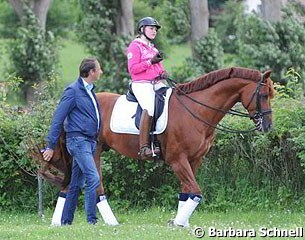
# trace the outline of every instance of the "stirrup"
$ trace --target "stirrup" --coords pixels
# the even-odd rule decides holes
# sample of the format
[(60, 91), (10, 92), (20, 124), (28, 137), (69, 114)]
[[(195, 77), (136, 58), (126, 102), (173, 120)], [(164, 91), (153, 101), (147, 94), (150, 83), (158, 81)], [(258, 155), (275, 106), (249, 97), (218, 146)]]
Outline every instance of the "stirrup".
[(159, 156), (160, 154), (160, 150), (159, 146), (157, 146), (152, 142), (151, 141), (151, 146), (152, 156), (155, 157)]

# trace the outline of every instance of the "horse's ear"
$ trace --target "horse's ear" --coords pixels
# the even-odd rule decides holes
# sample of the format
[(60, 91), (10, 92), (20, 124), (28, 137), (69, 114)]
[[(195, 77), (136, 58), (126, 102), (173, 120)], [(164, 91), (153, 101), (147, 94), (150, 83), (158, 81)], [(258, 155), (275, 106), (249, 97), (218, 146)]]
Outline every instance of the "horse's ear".
[(265, 71), (263, 75), (264, 77), (264, 79), (266, 79), (270, 77), (272, 71), (270, 70), (266, 70), (268, 71)]

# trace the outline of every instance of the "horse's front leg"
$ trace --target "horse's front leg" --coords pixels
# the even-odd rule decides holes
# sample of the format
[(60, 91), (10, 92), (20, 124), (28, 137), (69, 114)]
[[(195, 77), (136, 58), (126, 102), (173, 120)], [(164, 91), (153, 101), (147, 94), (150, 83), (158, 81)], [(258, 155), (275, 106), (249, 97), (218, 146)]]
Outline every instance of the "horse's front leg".
[(192, 214), (198, 205), (202, 198), (200, 189), (195, 179), (190, 163), (186, 157), (182, 157), (178, 158), (175, 158), (175, 160), (169, 163), (174, 172), (180, 181), (182, 191), (179, 195), (178, 212), (172, 224), (185, 227), (189, 227), (189, 219)]
[(114, 225), (119, 225), (119, 224), (116, 218), (113, 213), (106, 197), (103, 184), (102, 167), (101, 161), (102, 161), (100, 157), (103, 150), (101, 144), (99, 144), (98, 146), (97, 144), (96, 152), (94, 158), (95, 163), (100, 177), (100, 185), (97, 190), (97, 206), (102, 217), (105, 223), (106, 224), (116, 226)]

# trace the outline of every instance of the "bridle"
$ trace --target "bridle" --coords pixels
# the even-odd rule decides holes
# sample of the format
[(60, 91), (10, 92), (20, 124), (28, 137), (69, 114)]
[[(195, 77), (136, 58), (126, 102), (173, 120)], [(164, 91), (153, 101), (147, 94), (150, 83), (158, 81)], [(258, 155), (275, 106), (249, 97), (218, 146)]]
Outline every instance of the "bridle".
[(262, 111), (261, 103), (261, 99), (264, 97), (269, 96), (266, 94), (262, 94), (261, 91), (262, 86), (267, 86), (266, 82), (265, 84), (264, 81), (265, 79), (263, 73), (260, 80), (257, 84), (257, 87), (250, 100), (246, 107), (247, 110), (251, 103), (254, 99), (256, 96), (256, 109), (255, 113), (252, 116), (249, 114), (250, 119), (254, 119), (254, 120), (258, 121), (263, 119), (265, 115), (272, 114), (272, 110), (270, 109), (263, 109)]
[[(201, 122), (215, 129), (226, 132), (231, 133), (243, 133), (252, 132), (256, 130), (260, 130), (265, 116), (272, 113), (271, 109), (262, 109), (261, 102), (262, 98), (268, 95), (261, 93), (262, 86), (266, 86), (264, 74), (261, 74), (261, 79), (257, 82), (257, 86), (249, 102), (245, 107), (247, 110), (251, 103), (256, 99), (256, 109), (254, 114), (252, 115), (232, 109), (228, 111), (210, 106), (200, 102), (197, 100), (191, 97), (186, 93), (175, 85), (178, 83), (169, 78), (166, 79), (169, 85), (174, 89), (176, 89), (173, 94), (179, 102), (187, 111), (191, 115), (196, 119)], [(179, 94), (184, 96), (193, 102), (197, 104), (218, 112), (220, 112), (224, 114), (228, 114), (237, 116), (250, 118), (250, 119), (255, 121), (256, 127), (252, 129), (244, 130), (237, 130), (220, 124), (216, 125), (213, 125), (205, 120), (200, 118), (194, 113), (183, 103), (181, 99), (178, 95), (178, 91)]]

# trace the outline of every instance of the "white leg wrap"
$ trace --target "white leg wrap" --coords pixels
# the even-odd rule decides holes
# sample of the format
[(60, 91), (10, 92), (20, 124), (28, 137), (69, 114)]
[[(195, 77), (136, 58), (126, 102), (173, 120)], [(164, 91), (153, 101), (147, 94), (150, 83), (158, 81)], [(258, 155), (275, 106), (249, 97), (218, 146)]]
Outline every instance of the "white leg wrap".
[[(187, 202), (185, 201), (180, 201), (180, 199), (178, 203), (178, 208), (177, 215), (179, 214), (179, 210), (180, 212), (181, 210), (185, 204)], [(185, 223), (186, 226), (184, 227), (189, 227), (189, 219), (187, 219)]]
[(188, 222), (190, 217), (196, 208), (199, 203), (199, 201), (195, 201), (190, 198), (188, 198), (188, 199), (178, 211), (176, 216), (174, 220), (174, 224), (178, 226), (188, 227), (189, 225), (189, 223)]
[(99, 212), (100, 212), (105, 223), (106, 224), (114, 226), (119, 225), (119, 224), (110, 207), (106, 198), (107, 197), (101, 196), (100, 198), (100, 202), (97, 203), (97, 208), (98, 206)]
[(54, 226), (61, 226), (61, 219), (66, 198), (62, 197), (58, 197), (57, 203), (53, 214), (52, 219), (51, 225)]

